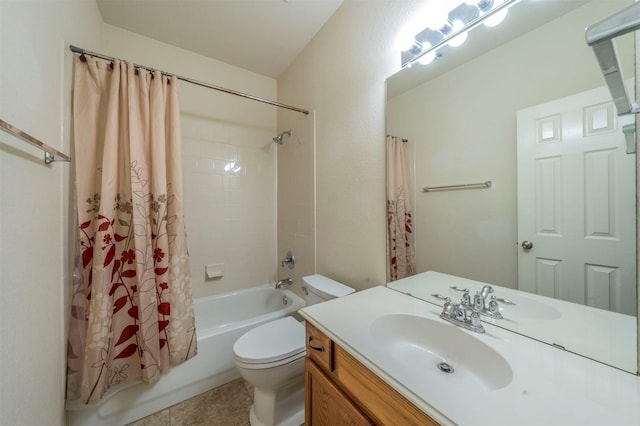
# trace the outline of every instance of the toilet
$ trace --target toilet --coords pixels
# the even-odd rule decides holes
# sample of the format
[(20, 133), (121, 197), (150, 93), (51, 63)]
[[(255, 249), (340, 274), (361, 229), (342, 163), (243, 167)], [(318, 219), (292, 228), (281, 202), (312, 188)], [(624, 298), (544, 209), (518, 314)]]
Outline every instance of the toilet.
[[(254, 387), (254, 398), (250, 413), (250, 422), (252, 426), (297, 426), (304, 423), (304, 373), (305, 351), (305, 328), (304, 324), (289, 316), (259, 326), (242, 335), (235, 343), (233, 349), (234, 362), (241, 376)], [(303, 277), (305, 300), (307, 306), (354, 293), (354, 289), (324, 276), (317, 274)]]

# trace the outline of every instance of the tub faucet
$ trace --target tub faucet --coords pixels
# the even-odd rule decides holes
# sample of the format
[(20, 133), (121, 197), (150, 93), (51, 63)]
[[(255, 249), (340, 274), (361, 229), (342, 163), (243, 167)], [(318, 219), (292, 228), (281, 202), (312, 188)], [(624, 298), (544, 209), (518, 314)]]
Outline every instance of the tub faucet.
[(275, 284), (275, 288), (277, 289), (281, 289), (283, 285), (291, 285), (293, 284), (293, 280), (291, 278), (287, 278), (285, 279), (280, 280)]

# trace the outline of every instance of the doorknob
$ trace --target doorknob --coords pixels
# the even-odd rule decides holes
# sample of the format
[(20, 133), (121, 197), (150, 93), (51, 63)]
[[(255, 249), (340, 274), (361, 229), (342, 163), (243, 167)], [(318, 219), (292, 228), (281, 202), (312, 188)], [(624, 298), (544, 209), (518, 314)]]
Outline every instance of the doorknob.
[(523, 241), (521, 245), (524, 250), (531, 250), (529, 249), (533, 248), (533, 243), (525, 240), (526, 241)]

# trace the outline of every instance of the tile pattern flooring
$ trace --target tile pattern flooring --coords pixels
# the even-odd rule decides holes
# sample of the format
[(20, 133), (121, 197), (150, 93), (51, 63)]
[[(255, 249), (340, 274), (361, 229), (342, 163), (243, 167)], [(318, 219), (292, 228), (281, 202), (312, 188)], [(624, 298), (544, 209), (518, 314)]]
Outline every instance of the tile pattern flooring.
[(238, 379), (217, 388), (199, 395), (130, 424), (129, 426), (249, 426), (249, 411), (252, 403), (253, 389), (242, 379)]

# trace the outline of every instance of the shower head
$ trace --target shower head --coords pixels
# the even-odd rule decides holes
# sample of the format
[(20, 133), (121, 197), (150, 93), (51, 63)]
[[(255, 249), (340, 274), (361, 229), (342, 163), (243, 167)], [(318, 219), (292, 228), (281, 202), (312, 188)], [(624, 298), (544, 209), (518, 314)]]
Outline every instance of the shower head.
[(288, 131), (285, 131), (272, 138), (275, 143), (279, 144), (283, 144), (283, 139), (284, 135), (292, 136), (291, 135), (291, 130), (286, 130)]

